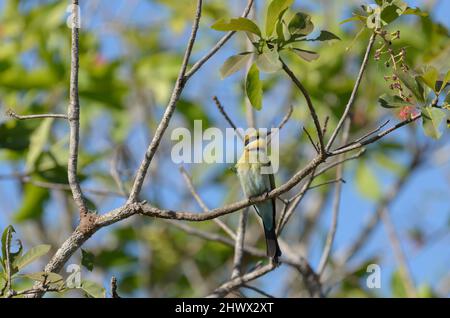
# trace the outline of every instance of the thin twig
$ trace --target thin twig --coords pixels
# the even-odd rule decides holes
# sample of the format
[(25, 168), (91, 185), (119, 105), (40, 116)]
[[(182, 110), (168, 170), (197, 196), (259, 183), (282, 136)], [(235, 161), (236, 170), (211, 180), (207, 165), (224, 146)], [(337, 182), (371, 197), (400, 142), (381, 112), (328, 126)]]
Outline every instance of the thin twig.
[(240, 287), (250, 289), (268, 298), (277, 298), (260, 289), (256, 287), (249, 285), (245, 284)]
[[(337, 226), (340, 205), (342, 188), (342, 183), (338, 182), (335, 188), (335, 192), (333, 200), (333, 207), (332, 218), (330, 228), (327, 236), (326, 241), (321, 258), (319, 264), (317, 272), (320, 278), (323, 273), (328, 261), (331, 252), (335, 237)], [(341, 143), (345, 144), (348, 140), (349, 136), (351, 121), (350, 119), (346, 119), (343, 131)], [(336, 179), (342, 179), (343, 173), (344, 164), (342, 164), (337, 167), (336, 174)], [(339, 160), (345, 160), (345, 154), (341, 154)]]
[(346, 183), (346, 181), (342, 178), (337, 178), (335, 179), (320, 183), (319, 184), (310, 186), (309, 189), (310, 190), (332, 184), (337, 183)]
[[(213, 56), (219, 51), (236, 32), (234, 31), (233, 31), (228, 33), (219, 40), (213, 48), (195, 63), (185, 75), (185, 78), (188, 79), (193, 75)], [(246, 7), (243, 12), (242, 17), (247, 17), (250, 12), (251, 9), (254, 1), (252, 0), (248, 0), (247, 6)]]
[(385, 227), (393, 252), (395, 258), (398, 264), (400, 276), (401, 276), (404, 283), (406, 292), (409, 298), (417, 298), (417, 293), (412, 275), (407, 262), (406, 256), (401, 246), (400, 240), (396, 232), (395, 227), (392, 221), (387, 208), (383, 208), (381, 212), (381, 218)]
[(206, 297), (210, 298), (218, 298), (222, 297), (226, 295), (233, 290), (268, 273), (276, 268), (276, 265), (272, 263), (264, 266), (251, 272), (233, 279), (223, 284), (219, 287), (211, 294)]
[(72, 12), (71, 12), (73, 20), (71, 38), (72, 36), (71, 53), (70, 89), (70, 98), (67, 117), (69, 122), (70, 129), (69, 144), (68, 169), (68, 179), (74, 200), (79, 210), (81, 220), (85, 214), (89, 212), (85, 201), (82, 192), (77, 175), (78, 154), (80, 127), (80, 109), (78, 87), (79, 55), (79, 29), (76, 22), (79, 21), (78, 12), (78, 0), (72, 0)]
[(355, 140), (354, 143), (360, 142), (376, 133), (378, 133), (383, 128), (390, 122), (390, 120), (386, 120), (383, 124), (379, 125), (376, 129), (370, 131), (364, 135)]
[(198, 0), (195, 17), (192, 27), (191, 33), (185, 52), (182, 64), (173, 90), (170, 99), (163, 116), (156, 130), (152, 140), (146, 151), (145, 156), (140, 166), (136, 175), (128, 201), (129, 203), (136, 202), (139, 194), (140, 193), (151, 162), (158, 148), (162, 138), (168, 126), (176, 107), (178, 101), (185, 86), (187, 80), (186, 73), (187, 68), (192, 51), (196, 38), (202, 11), (202, 0)]
[(398, 129), (408, 124), (413, 122), (422, 117), (422, 115), (421, 114), (417, 114), (395, 125), (390, 128), (383, 131), (370, 138), (363, 141), (357, 142), (353, 142), (344, 146), (341, 147), (331, 152), (330, 155), (336, 155), (351, 151), (355, 149), (357, 149), (369, 144), (373, 143), (378, 140)]
[(228, 115), (225, 110), (222, 103), (220, 101), (217, 96), (213, 96), (213, 101), (214, 99), (215, 104), (222, 115), (228, 123), (235, 131), (239, 138), (242, 140), (244, 139), (241, 133), (238, 129), (237, 127)]
[(288, 111), (283, 118), (277, 127), (280, 131), (282, 129), (292, 116), (293, 112), (294, 109), (292, 105), (290, 105)]
[(308, 138), (315, 150), (318, 155), (320, 152), (320, 151), (317, 147), (316, 143), (313, 140), (310, 134), (306, 128), (304, 127), (303, 126), (303, 130), (306, 134)]
[(366, 50), (356, 81), (349, 99), (342, 115), (326, 146), (327, 153), (331, 148), (347, 117), (354, 102), (364, 73), (367, 66), (371, 50), (375, 42), (376, 37), (376, 33), (373, 33), (371, 36), (368, 44)]
[(301, 82), (284, 62), (284, 61), (280, 59), (283, 69), (302, 93), (306, 100), (309, 111), (314, 123), (318, 137), (319, 141), (319, 148), (321, 154), (325, 154), (325, 149), (321, 126), (315, 109), (310, 96), (308, 92)]
[(44, 114), (24, 115), (19, 115), (12, 110), (13, 109), (8, 109), (6, 112), (7, 115), (15, 119), (20, 120), (36, 119), (51, 118), (67, 119), (68, 118), (67, 115), (63, 114)]
[[(192, 195), (204, 212), (209, 212), (210, 210), (197, 192), (193, 184), (192, 178), (191, 177), (184, 168), (181, 165), (179, 169), (187, 185), (189, 190)], [(228, 227), (224, 222), (219, 219), (214, 219), (213, 221), (226, 233), (233, 239), (235, 240), (236, 239), (236, 235), (231, 228)]]

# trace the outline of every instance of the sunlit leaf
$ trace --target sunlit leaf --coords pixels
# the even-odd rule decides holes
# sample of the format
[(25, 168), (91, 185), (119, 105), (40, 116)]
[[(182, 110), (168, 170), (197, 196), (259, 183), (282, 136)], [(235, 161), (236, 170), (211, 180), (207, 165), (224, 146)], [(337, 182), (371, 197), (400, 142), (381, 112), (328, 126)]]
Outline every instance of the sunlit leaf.
[(263, 96), (262, 83), (259, 77), (259, 71), (257, 65), (254, 63), (250, 68), (247, 75), (246, 80), (246, 93), (252, 106), (259, 111), (262, 107), (262, 98)]
[(294, 16), (289, 23), (288, 28), (291, 34), (297, 36), (305, 36), (309, 34), (313, 31), (314, 27), (314, 25), (311, 20), (311, 16), (305, 13), (301, 12), (297, 12)]
[(222, 66), (220, 70), (220, 72), (222, 79), (223, 79), (233, 74), (241, 69), (246, 66), (249, 60), (250, 60), (252, 56), (253, 55), (248, 52), (244, 53), (243, 53), (229, 57)]
[(410, 73), (407, 73), (400, 71), (394, 73), (399, 77), (399, 78), (404, 85), (410, 90), (417, 99), (419, 101), (424, 102), (425, 100), (424, 89), (420, 83), (417, 79), (417, 78), (411, 76)]
[(284, 13), (286, 9), (290, 6), (291, 6), (294, 1), (295, 0), (273, 0), (269, 5), (267, 10), (266, 23), (266, 28), (265, 26), (266, 34), (269, 38), (270, 37), (275, 29), (276, 23), (282, 13)]
[(95, 282), (84, 280), (86, 281), (82, 281), (81, 288), (84, 291), (90, 296), (94, 298), (105, 298), (106, 296), (106, 290), (100, 285)]
[(419, 77), (428, 87), (434, 91), (437, 91), (436, 87), (436, 83), (438, 79), (439, 75), (439, 74), (438, 70), (434, 67), (430, 66), (426, 67), (425, 67), (420, 77)]
[(425, 135), (435, 139), (439, 139), (442, 134), (440, 127), (446, 116), (445, 112), (440, 109), (433, 107), (423, 107), (422, 112), (423, 126)]
[(261, 32), (258, 26), (251, 20), (243, 17), (227, 19), (221, 19), (214, 23), (211, 28), (218, 31), (243, 31), (252, 33), (261, 37)]
[(383, 94), (383, 95), (379, 97), (378, 101), (381, 106), (385, 108), (397, 108), (411, 105), (411, 103), (408, 103), (398, 96), (394, 95), (394, 96), (386, 94)]
[(26, 252), (26, 253), (15, 260), (14, 265), (19, 270), (20, 270), (36, 260), (41, 257), (48, 253), (51, 247), (50, 245), (39, 245), (32, 248)]
[(341, 40), (340, 38), (331, 32), (323, 30), (322, 30), (317, 38), (312, 39), (309, 41), (324, 41), (337, 40)]
[(292, 51), (300, 57), (305, 60), (309, 62), (315, 60), (319, 58), (321, 56), (317, 53), (312, 51), (310, 51), (296, 48), (292, 48)]
[(256, 59), (256, 65), (257, 63), (259, 69), (264, 72), (267, 73), (273, 73), (281, 69), (282, 65), (279, 59), (279, 55), (277, 51), (275, 50), (271, 50), (273, 51), (269, 51), (263, 52), (264, 53), (258, 55)]

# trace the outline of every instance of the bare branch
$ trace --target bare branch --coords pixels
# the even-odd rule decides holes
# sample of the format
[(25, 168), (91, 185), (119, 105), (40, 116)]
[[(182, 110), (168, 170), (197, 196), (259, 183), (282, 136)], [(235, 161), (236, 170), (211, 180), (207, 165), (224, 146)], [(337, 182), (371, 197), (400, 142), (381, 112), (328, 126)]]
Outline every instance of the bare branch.
[(308, 92), (301, 82), (284, 62), (284, 61), (280, 59), (283, 69), (302, 93), (306, 100), (309, 111), (314, 123), (318, 137), (319, 141), (320, 149), (320, 153), (325, 154), (325, 149), (324, 142), (322, 133), (323, 131), (320, 124), (316, 111), (314, 107), (311, 99)]
[(327, 153), (332, 147), (333, 143), (341, 129), (343, 125), (345, 120), (349, 114), (351, 108), (355, 100), (357, 92), (358, 92), (361, 81), (369, 60), (370, 53), (375, 42), (376, 37), (376, 33), (373, 33), (370, 38), (359, 72), (354, 86), (351, 95), (349, 99), (342, 115), (326, 146)]
[[(197, 192), (193, 184), (192, 179), (184, 168), (184, 167), (180, 166), (180, 172), (182, 175), (188, 187), (188, 188), (192, 195), (204, 212), (209, 212), (210, 210), (202, 199)], [(236, 235), (224, 222), (217, 218), (213, 220), (218, 226), (234, 240), (236, 239)]]
[(320, 152), (320, 151), (317, 147), (310, 134), (306, 128), (304, 127), (303, 126), (303, 130), (306, 134), (308, 138), (315, 150), (318, 155)]
[(275, 269), (277, 266), (272, 263), (264, 266), (251, 272), (239, 277), (233, 279), (223, 284), (218, 288), (211, 294), (206, 297), (210, 298), (218, 298), (222, 297), (226, 295), (233, 290), (241, 286), (262, 276)]
[(228, 115), (225, 110), (222, 104), (216, 95), (215, 97), (214, 95), (213, 99), (216, 105), (220, 112), (228, 123), (235, 131), (241, 140), (245, 139), (244, 138), (241, 133), (237, 128), (237, 127)]
[(289, 120), (291, 117), (294, 109), (292, 105), (290, 105), (288, 111), (283, 118), (277, 127), (280, 131), (282, 129)]
[(237, 236), (235, 240), (234, 252), (233, 268), (231, 276), (232, 279), (241, 276), (242, 270), (242, 261), (244, 253), (244, 249), (245, 235), (246, 228), (248, 216), (248, 208), (242, 211), (240, 216), (237, 233)]
[[(83, 220), (84, 216), (89, 212), (81, 189), (77, 175), (78, 154), (79, 138), (80, 105), (79, 103), (78, 82), (79, 60), (79, 28), (73, 23), (71, 37), (72, 37), (71, 52), (70, 94), (70, 98), (67, 117), (69, 122), (70, 129), (69, 144), (68, 171), (68, 179), (71, 189), (74, 201), (78, 207), (80, 215), (80, 219)], [(72, 10), (71, 14), (73, 19), (78, 19), (78, 0), (72, 0)]]
[(248, 285), (244, 284), (246, 285), (243, 285), (240, 287), (250, 289), (268, 298), (275, 298), (275, 297), (256, 287)]
[(129, 203), (136, 202), (143, 185), (149, 166), (153, 158), (175, 110), (178, 101), (186, 83), (187, 79), (185, 75), (189, 61), (196, 38), (202, 11), (202, 0), (198, 0), (197, 5), (196, 13), (191, 33), (184, 56), (182, 64), (173, 90), (170, 99), (163, 116), (156, 130), (152, 140), (147, 150), (136, 175), (128, 201)]
[[(338, 182), (335, 188), (335, 192), (333, 202), (333, 206), (332, 219), (329, 231), (327, 236), (326, 241), (322, 255), (319, 264), (317, 272), (320, 278), (323, 273), (329, 258), (333, 244), (337, 227), (338, 217), (340, 205), (341, 197), (341, 193), (342, 183)], [(342, 142), (344, 145), (347, 141), (349, 136), (351, 120), (350, 119), (346, 119), (342, 136)], [(344, 164), (342, 164), (337, 167), (336, 175), (336, 179), (342, 179), (343, 175), (343, 170)], [(345, 154), (341, 154), (339, 160), (345, 160)]]
[[(188, 79), (193, 75), (213, 56), (218, 52), (236, 32), (233, 31), (228, 33), (219, 40), (213, 48), (201, 58), (192, 66), (188, 72), (186, 72), (185, 78)], [(252, 7), (254, 0), (248, 0), (247, 6), (246, 7), (243, 12), (242, 17), (247, 17)]]
[(394, 255), (399, 267), (399, 272), (402, 279), (404, 283), (406, 292), (409, 298), (417, 298), (417, 293), (412, 275), (407, 262), (406, 256), (401, 246), (400, 240), (396, 232), (395, 227), (392, 221), (387, 208), (383, 208), (381, 212), (381, 218), (385, 227)]
[(357, 149), (369, 144), (373, 143), (394, 131), (406, 125), (416, 121), (418, 119), (422, 117), (422, 115), (421, 114), (417, 114), (401, 122), (400, 122), (392, 127), (381, 132), (370, 138), (363, 141), (357, 142), (353, 142), (347, 145), (341, 147), (331, 152), (330, 155), (336, 155), (340, 154)]
[(63, 114), (44, 114), (24, 115), (19, 115), (12, 110), (13, 109), (9, 109), (6, 111), (6, 115), (18, 120), (38, 119), (48, 118), (67, 119), (68, 119), (67, 115)]

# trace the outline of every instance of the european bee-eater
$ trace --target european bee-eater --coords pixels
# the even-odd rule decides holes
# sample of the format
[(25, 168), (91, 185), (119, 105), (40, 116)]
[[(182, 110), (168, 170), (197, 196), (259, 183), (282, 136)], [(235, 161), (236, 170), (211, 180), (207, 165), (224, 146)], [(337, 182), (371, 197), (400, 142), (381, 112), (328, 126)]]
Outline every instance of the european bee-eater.
[[(269, 192), (275, 188), (274, 175), (270, 172), (271, 164), (266, 151), (266, 138), (260, 138), (259, 132), (256, 130), (249, 134), (245, 135), (244, 142), (244, 150), (241, 157), (236, 164), (236, 168), (244, 193), (247, 198), (255, 197)], [(275, 198), (253, 205), (256, 212), (261, 217), (264, 229), (266, 242), (267, 256), (278, 262), (278, 257), (282, 254), (278, 244), (275, 230), (276, 222), (276, 209)], [(266, 171), (261, 171), (264, 167)]]

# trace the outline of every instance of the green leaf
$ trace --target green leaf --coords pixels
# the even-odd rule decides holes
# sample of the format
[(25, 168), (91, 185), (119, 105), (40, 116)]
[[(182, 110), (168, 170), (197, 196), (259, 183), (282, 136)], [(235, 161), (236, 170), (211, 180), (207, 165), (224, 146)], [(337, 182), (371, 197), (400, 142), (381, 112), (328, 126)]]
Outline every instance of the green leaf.
[(266, 26), (265, 28), (266, 32), (266, 36), (269, 37), (271, 36), (275, 28), (276, 24), (277, 21), (286, 10), (286, 9), (290, 7), (294, 1), (295, 0), (273, 0), (269, 5), (267, 10), (266, 21)]
[(424, 17), (428, 16), (428, 13), (423, 11), (419, 8), (415, 7), (416, 8), (408, 7), (403, 13), (403, 15), (414, 15), (422, 17)]
[(356, 170), (355, 180), (358, 191), (365, 197), (374, 201), (378, 200), (381, 196), (381, 187), (377, 179), (377, 177), (373, 170), (369, 168), (366, 162), (361, 162), (358, 166)]
[(367, 17), (360, 15), (354, 14), (354, 16), (346, 19), (340, 22), (341, 25), (347, 23), (355, 21), (359, 21), (360, 22), (365, 23), (367, 19)]
[(82, 254), (82, 258), (81, 263), (87, 270), (92, 271), (94, 267), (94, 254), (91, 253), (82, 249), (81, 250)]
[(259, 69), (264, 72), (267, 73), (273, 73), (281, 69), (282, 65), (279, 59), (279, 55), (277, 51), (275, 50), (271, 50), (273, 51), (269, 51), (263, 52), (264, 53), (258, 55), (256, 59), (256, 65), (257, 63)]
[(262, 107), (262, 99), (263, 95), (262, 84), (259, 77), (259, 71), (257, 66), (254, 62), (248, 72), (246, 79), (246, 93), (252, 106), (259, 111)]
[(87, 293), (90, 296), (94, 298), (105, 298), (106, 296), (106, 290), (100, 285), (92, 281), (84, 280), (81, 285), (81, 289)]
[(251, 58), (252, 54), (251, 54), (247, 52), (229, 57), (222, 66), (220, 70), (221, 78), (223, 79), (233, 74), (243, 68)]
[(18, 245), (18, 248), (16, 252), (11, 251), (13, 233), (15, 233), (15, 230), (13, 226), (9, 225), (4, 231), (2, 235), (1, 241), (2, 245), (2, 257), (1, 264), (4, 270), (6, 271), (6, 263), (7, 257), (6, 253), (8, 250), (9, 254), (9, 262), (12, 268), (11, 269), (11, 274), (15, 274), (18, 270), (13, 265), (15, 261), (21, 254), (23, 250), (22, 242), (20, 240), (16, 240)]
[(420, 77), (419, 78), (431, 89), (435, 92), (437, 91), (436, 87), (436, 83), (438, 79), (439, 75), (439, 73), (437, 69), (431, 66), (427, 66), (429, 67), (425, 67)]
[(35, 168), (35, 164), (37, 160), (42, 152), (49, 138), (53, 121), (53, 118), (45, 118), (41, 123), (38, 128), (34, 131), (30, 139), (30, 146), (28, 154), (26, 160), (26, 170), (31, 171)]
[(296, 48), (292, 48), (292, 51), (300, 57), (305, 60), (309, 62), (315, 60), (319, 58), (321, 56), (317, 53), (312, 51), (310, 51)]
[(417, 79), (416, 77), (412, 77), (409, 73), (404, 73), (406, 72), (398, 71), (400, 72), (395, 72), (395, 73), (399, 78), (404, 85), (410, 90), (417, 99), (418, 101), (425, 102), (424, 88), (423, 87)]
[(309, 34), (313, 31), (314, 27), (314, 25), (311, 21), (311, 16), (305, 13), (301, 12), (297, 12), (294, 16), (289, 23), (288, 28), (290, 33), (294, 36), (305, 36)]
[(450, 69), (446, 74), (443, 80), (440, 90), (444, 89), (446, 86), (446, 85), (450, 83)]
[(392, 22), (402, 15), (403, 13), (407, 8), (407, 4), (401, 0), (394, 0), (389, 4), (383, 5), (383, 7), (381, 13), (381, 20), (386, 24), (388, 24)]
[(243, 17), (227, 19), (221, 19), (214, 23), (210, 28), (220, 31), (243, 31), (252, 33), (257, 35), (261, 38), (261, 32), (258, 26), (251, 20)]
[(378, 101), (381, 106), (385, 108), (397, 108), (407, 106), (411, 106), (411, 103), (408, 103), (398, 96), (394, 95), (394, 96), (386, 94), (383, 94), (383, 95), (379, 97)]
[(23, 255), (16, 259), (13, 265), (19, 270), (23, 269), (25, 267), (39, 258), (48, 253), (51, 247), (50, 245), (39, 245), (32, 248)]
[(433, 107), (424, 107), (422, 110), (423, 127), (425, 135), (435, 139), (439, 139), (443, 133), (440, 131), (440, 126), (444, 120), (446, 116), (445, 112), (440, 109)]
[[(6, 253), (7, 249), (9, 251), (10, 249), (12, 237), (12, 233), (16, 233), (15, 232), (14, 226), (10, 225), (6, 227), (2, 234), (1, 240), (2, 260), (2, 265), (5, 265), (6, 258)], [(9, 244), (6, 243), (9, 242)]]
[(309, 40), (310, 41), (324, 41), (337, 40), (341, 40), (339, 37), (332, 33), (328, 31), (322, 30), (317, 38)]

